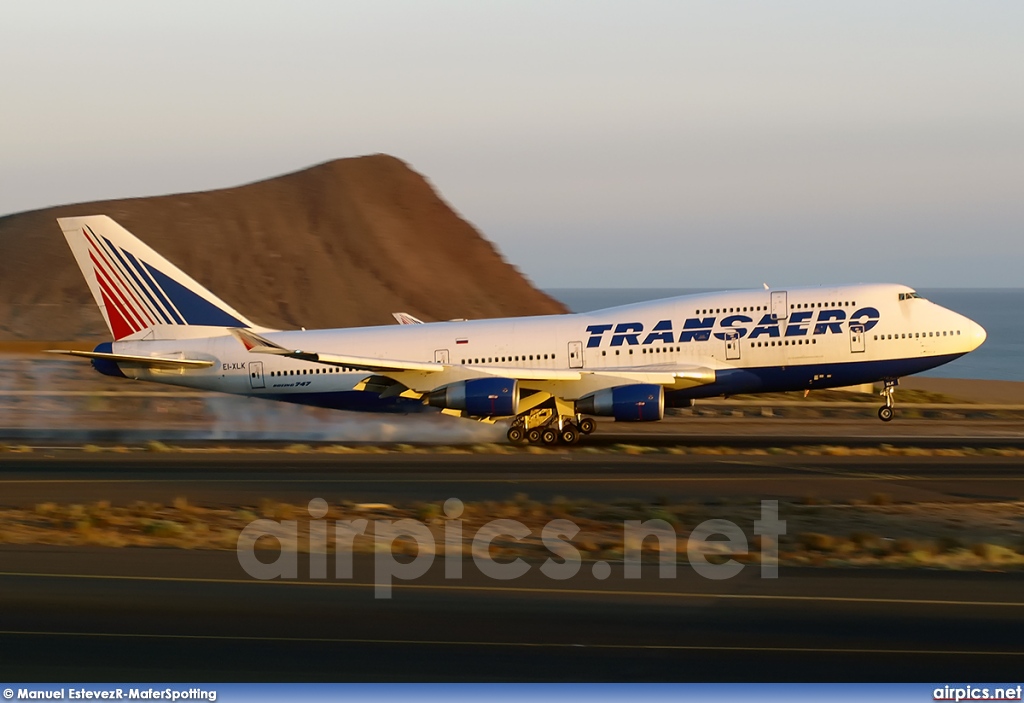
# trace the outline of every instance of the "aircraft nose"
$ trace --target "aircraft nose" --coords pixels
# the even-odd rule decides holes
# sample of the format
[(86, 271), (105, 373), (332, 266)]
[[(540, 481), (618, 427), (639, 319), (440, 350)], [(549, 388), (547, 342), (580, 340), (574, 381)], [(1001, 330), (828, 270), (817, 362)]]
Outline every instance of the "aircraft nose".
[(981, 346), (985, 341), (987, 337), (987, 332), (981, 325), (973, 321), (971, 321), (969, 332), (972, 344), (972, 350)]

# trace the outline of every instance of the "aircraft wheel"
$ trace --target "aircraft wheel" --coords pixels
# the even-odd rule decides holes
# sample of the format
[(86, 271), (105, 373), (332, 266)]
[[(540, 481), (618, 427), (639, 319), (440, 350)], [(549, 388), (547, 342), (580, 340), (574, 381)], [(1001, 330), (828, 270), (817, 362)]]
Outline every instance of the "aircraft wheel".
[(587, 435), (591, 434), (596, 428), (596, 423), (593, 419), (589, 418), (583, 418), (579, 424), (579, 429), (582, 434)]
[(523, 444), (526, 440), (525, 433), (522, 427), (514, 425), (508, 429), (507, 436), (508, 440), (513, 444)]
[(570, 425), (568, 425), (562, 429), (561, 440), (564, 444), (571, 445), (576, 443), (580, 440), (580, 435), (576, 428)]
[(541, 440), (541, 430), (538, 428), (532, 428), (525, 434), (529, 442), (535, 444), (539, 443)]
[(544, 444), (551, 445), (556, 444), (559, 438), (559, 433), (554, 429), (549, 427), (542, 430), (541, 435), (541, 440)]
[(879, 409), (878, 414), (879, 418), (883, 421), (888, 422), (892, 420), (894, 416), (894, 408), (887, 406), (883, 406)]

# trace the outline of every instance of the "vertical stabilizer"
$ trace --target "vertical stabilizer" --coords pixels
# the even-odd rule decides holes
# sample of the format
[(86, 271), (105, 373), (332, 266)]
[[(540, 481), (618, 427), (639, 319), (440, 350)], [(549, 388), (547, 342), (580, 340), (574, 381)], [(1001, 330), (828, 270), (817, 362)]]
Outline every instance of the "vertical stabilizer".
[(60, 218), (58, 222), (114, 339), (119, 340), (156, 325), (194, 325), (228, 327), (251, 327), (255, 325), (106, 215)]

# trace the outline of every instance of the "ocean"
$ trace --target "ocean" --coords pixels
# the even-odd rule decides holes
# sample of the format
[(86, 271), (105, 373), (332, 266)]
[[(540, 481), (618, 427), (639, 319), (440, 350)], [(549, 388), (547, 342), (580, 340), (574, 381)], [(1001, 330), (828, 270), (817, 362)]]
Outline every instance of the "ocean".
[[(1024, 289), (918, 289), (918, 293), (938, 304), (965, 315), (981, 324), (987, 331), (987, 340), (979, 349), (953, 362), (922, 374), (924, 376), (997, 380), (1024, 381)], [(559, 300), (575, 312), (584, 312), (608, 307), (693, 293), (707, 292), (711, 289), (675, 289), (661, 288), (639, 289), (606, 289), (560, 288), (545, 291), (550, 295)]]

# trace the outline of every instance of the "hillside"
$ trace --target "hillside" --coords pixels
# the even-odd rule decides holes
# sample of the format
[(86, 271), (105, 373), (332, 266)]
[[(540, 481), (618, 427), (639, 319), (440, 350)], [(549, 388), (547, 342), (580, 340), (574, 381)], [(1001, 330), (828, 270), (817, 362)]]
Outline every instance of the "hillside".
[(224, 190), (69, 205), (0, 217), (0, 239), (5, 255), (0, 258), (0, 339), (40, 339), (59, 340), (110, 337), (54, 218), (62, 216), (108, 214), (256, 323), (275, 328), (328, 327), (392, 324), (391, 311), (406, 311), (425, 320), (561, 313), (565, 307), (534, 287), (469, 223), (457, 216), (425, 179), (400, 160), (384, 154), (333, 161), (291, 174)]

